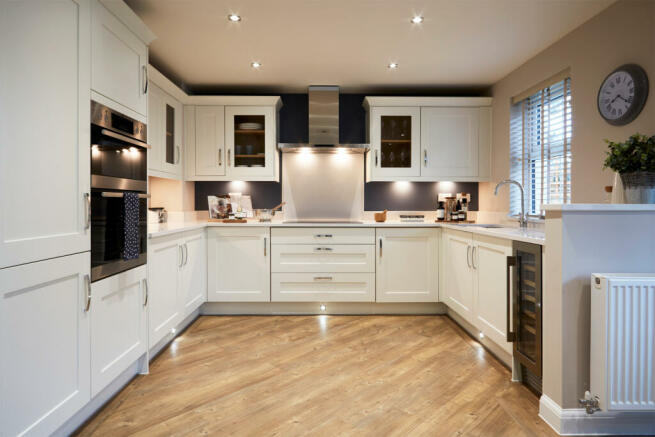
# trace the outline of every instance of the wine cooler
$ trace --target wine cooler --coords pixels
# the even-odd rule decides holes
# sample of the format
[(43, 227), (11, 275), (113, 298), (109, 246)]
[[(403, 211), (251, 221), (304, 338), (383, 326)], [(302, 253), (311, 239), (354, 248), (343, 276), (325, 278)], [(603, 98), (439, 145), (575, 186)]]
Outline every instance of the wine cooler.
[(507, 258), (507, 276), (508, 298), (507, 319), (508, 323), (507, 340), (513, 343), (513, 349), (514, 357), (520, 362), (522, 382), (541, 395), (542, 357), (542, 260), (540, 245), (514, 241), (513, 246), (513, 256)]

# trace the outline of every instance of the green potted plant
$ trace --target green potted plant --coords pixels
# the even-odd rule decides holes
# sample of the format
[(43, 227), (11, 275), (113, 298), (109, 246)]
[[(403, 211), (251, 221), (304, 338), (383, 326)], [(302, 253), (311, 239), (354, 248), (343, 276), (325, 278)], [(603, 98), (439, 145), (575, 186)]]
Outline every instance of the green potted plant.
[(608, 145), (607, 155), (603, 168), (609, 168), (619, 173), (624, 189), (626, 203), (646, 203), (655, 204), (655, 136), (650, 137), (636, 133), (623, 142), (614, 142), (605, 140)]

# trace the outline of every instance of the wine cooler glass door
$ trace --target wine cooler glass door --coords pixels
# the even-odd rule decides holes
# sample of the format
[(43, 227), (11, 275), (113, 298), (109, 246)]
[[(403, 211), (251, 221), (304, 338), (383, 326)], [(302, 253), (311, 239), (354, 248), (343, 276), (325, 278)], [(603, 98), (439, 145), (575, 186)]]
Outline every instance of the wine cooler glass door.
[(515, 344), (515, 350), (522, 364), (526, 366), (535, 375), (541, 376), (541, 341), (542, 337), (541, 298), (541, 259), (540, 246), (530, 245), (535, 247), (517, 248), (515, 249), (517, 264), (515, 282), (516, 291), (515, 298), (515, 310), (514, 315), (516, 339)]

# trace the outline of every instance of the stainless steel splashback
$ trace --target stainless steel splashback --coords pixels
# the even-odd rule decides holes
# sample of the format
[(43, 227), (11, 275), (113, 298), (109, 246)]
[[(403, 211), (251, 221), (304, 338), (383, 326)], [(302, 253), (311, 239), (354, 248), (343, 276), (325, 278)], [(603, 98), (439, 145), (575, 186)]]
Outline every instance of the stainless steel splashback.
[(361, 220), (364, 208), (364, 154), (336, 153), (325, 154), (321, 153), (302, 152), (298, 153), (283, 154), (282, 189), (282, 200), (287, 203), (284, 208), (285, 220)]

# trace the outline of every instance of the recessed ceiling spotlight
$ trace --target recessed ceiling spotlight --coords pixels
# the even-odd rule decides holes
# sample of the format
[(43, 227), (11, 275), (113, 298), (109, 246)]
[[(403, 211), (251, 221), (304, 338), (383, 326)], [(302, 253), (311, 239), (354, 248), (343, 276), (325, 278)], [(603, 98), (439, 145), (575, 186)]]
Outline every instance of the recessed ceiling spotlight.
[(251, 63), (251, 66), (256, 69), (260, 68), (262, 64), (259, 62), (256, 61)]
[(229, 15), (228, 16), (228, 20), (232, 22), (237, 22), (241, 21), (241, 17), (239, 15), (235, 14), (231, 14)]
[(419, 15), (412, 17), (411, 22), (414, 24), (419, 24), (423, 22), (424, 20), (425, 19), (421, 16), (417, 16)]
[(388, 63), (388, 68), (391, 69), (397, 69), (398, 67), (398, 63), (393, 62), (389, 64)]

